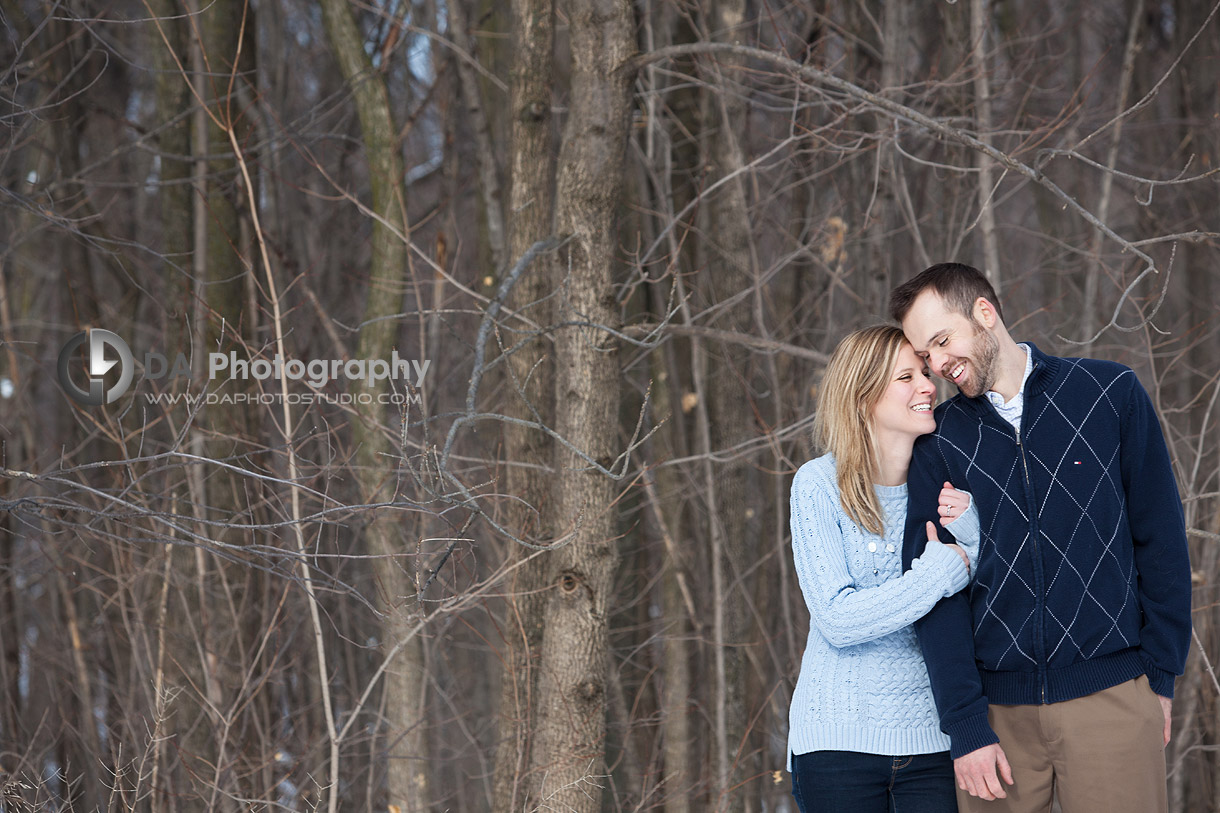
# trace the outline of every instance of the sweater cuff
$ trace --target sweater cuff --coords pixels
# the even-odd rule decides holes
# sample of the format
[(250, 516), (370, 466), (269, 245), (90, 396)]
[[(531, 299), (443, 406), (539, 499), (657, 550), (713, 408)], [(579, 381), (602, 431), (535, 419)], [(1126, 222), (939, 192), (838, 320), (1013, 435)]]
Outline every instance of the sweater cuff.
[(929, 540), (924, 552), (918, 559), (926, 562), (948, 578), (944, 596), (952, 595), (969, 585), (970, 575), (969, 569), (959, 554), (952, 550), (943, 542)]
[(1144, 662), (1145, 672), (1148, 678), (1150, 687), (1158, 695), (1170, 699), (1174, 696), (1175, 675), (1171, 672), (1166, 671), (1152, 665), (1145, 660)]
[(970, 497), (970, 501), (965, 509), (955, 518), (944, 526), (946, 530), (950, 531), (959, 542), (977, 542), (981, 534), (979, 513), (972, 496), (969, 492), (965, 492)]
[(981, 748), (999, 742), (999, 738), (989, 725), (986, 713), (981, 713), (964, 718), (944, 727), (951, 740), (951, 747), (950, 752), (951, 758), (956, 759)]

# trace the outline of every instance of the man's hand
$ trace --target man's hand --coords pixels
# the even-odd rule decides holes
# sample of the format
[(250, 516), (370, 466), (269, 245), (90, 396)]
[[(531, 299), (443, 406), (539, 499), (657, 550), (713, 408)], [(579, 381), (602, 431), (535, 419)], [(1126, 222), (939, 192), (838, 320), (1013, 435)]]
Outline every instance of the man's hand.
[(1009, 764), (1003, 751), (999, 744), (992, 744), (976, 750), (954, 760), (954, 768), (958, 787), (975, 797), (989, 801), (1005, 798), (1007, 795), (997, 775), (997, 768), (1000, 777), (1009, 785), (1015, 784)]
[(1170, 740), (1171, 736), (1172, 704), (1172, 699), (1158, 695), (1164, 716), (1165, 721), (1164, 730), (1164, 745), (1167, 746)]

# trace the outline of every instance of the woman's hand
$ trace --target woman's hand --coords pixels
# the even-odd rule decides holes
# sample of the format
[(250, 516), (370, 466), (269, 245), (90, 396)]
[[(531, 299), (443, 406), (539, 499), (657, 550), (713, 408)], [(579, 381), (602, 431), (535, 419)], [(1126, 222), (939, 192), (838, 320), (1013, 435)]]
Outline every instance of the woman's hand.
[[(969, 558), (964, 550), (956, 544), (949, 543), (945, 543), (945, 546), (954, 551), (961, 557), (967, 569), (968, 576), (970, 572), (970, 563)], [(929, 520), (926, 525), (929, 541), (939, 541), (935, 524)]]
[(954, 521), (969, 507), (971, 496), (967, 493), (955, 489), (946, 480), (939, 495), (939, 502), (938, 511), (941, 526), (945, 526)]

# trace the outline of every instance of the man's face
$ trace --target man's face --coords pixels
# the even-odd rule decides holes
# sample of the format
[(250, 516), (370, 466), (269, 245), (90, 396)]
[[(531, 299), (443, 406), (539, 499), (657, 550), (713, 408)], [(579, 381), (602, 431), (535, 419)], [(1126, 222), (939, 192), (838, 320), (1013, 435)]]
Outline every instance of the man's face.
[(917, 297), (902, 324), (903, 331), (918, 355), (924, 359), (934, 374), (953, 383), (968, 397), (976, 397), (993, 388), (996, 379), (999, 345), (993, 330), (976, 321), (946, 307), (937, 292), (926, 290)]

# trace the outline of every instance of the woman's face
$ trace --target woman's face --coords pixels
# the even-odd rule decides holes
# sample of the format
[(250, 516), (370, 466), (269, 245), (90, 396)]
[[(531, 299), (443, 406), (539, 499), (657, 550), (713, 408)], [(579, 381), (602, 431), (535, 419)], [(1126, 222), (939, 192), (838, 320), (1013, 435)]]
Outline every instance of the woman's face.
[(925, 362), (917, 356), (909, 343), (903, 342), (885, 392), (873, 408), (874, 431), (880, 437), (897, 434), (915, 437), (935, 431), (935, 422), (932, 411), (935, 395), (935, 388)]

